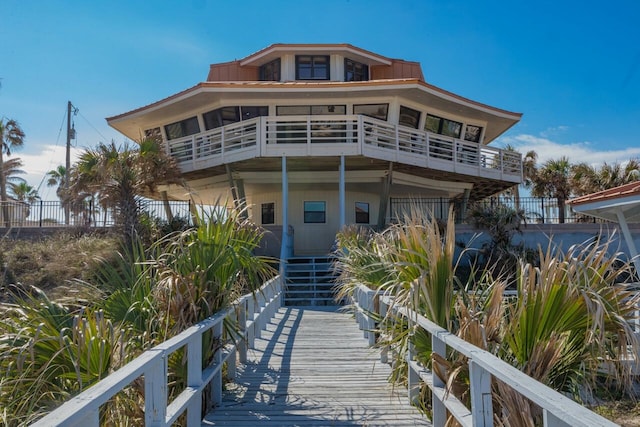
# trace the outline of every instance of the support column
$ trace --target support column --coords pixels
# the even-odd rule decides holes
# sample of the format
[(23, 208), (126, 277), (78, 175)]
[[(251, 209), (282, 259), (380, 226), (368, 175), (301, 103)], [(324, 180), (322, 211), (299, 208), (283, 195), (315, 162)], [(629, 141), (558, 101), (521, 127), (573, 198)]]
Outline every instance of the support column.
[(234, 207), (238, 210), (240, 209), (237, 191), (236, 192), (236, 187), (233, 179), (233, 175), (229, 164), (225, 164), (225, 167), (230, 187), (234, 204)]
[(630, 256), (633, 260), (633, 263), (638, 274), (640, 274), (640, 260), (636, 257), (638, 257), (638, 252), (635, 246), (633, 238), (631, 234), (624, 214), (621, 209), (616, 209), (616, 213), (620, 227), (629, 249)]
[(389, 166), (388, 171), (386, 177), (382, 178), (382, 190), (380, 194), (380, 199), (377, 225), (378, 231), (382, 230), (386, 224), (386, 213), (388, 206), (388, 201), (389, 199), (392, 180), (393, 163), (389, 161)]
[(284, 272), (284, 263), (288, 257), (288, 243), (289, 238), (288, 233), (288, 185), (287, 162), (286, 158), (284, 155), (282, 158), (282, 231), (281, 243), (280, 264), (280, 272), (282, 276)]
[(345, 188), (345, 160), (344, 156), (340, 157), (339, 182), (339, 199), (340, 221), (340, 229), (344, 228), (346, 224), (346, 211)]
[(460, 218), (464, 219), (466, 217), (466, 213), (470, 196), (470, 189), (465, 189), (463, 195), (463, 197), (459, 214)]

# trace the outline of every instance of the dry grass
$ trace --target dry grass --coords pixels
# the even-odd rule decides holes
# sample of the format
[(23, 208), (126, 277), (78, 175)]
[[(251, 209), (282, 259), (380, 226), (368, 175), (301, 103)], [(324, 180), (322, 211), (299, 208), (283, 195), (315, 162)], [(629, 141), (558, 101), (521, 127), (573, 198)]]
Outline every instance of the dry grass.
[(1, 283), (5, 285), (21, 283), (27, 287), (34, 286), (39, 288), (46, 292), (49, 297), (55, 299), (62, 296), (69, 296), (69, 291), (78, 291), (78, 287), (74, 285), (75, 281), (90, 281), (94, 272), (97, 258), (110, 259), (114, 257), (119, 247), (117, 238), (107, 235), (85, 235), (79, 236), (66, 233), (62, 233), (37, 241), (10, 240), (6, 239), (0, 240), (0, 272), (2, 276)]

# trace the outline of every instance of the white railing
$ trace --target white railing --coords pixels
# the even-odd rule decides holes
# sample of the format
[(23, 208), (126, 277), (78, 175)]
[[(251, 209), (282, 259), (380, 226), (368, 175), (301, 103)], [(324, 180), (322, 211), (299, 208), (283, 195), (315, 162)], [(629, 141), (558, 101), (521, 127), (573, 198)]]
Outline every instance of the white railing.
[[(172, 338), (145, 352), (129, 363), (31, 425), (41, 427), (49, 426), (84, 427), (98, 426), (100, 407), (138, 378), (144, 377), (145, 426), (171, 426), (182, 413), (187, 412), (187, 426), (201, 426), (202, 401), (201, 397), (204, 389), (210, 385), (214, 405), (222, 403), (222, 365), (227, 363), (227, 375), (233, 378), (235, 374), (236, 358), (242, 363), (246, 362), (248, 348), (253, 348), (255, 338), (259, 338), (261, 333), (281, 305), (282, 279), (278, 276), (265, 284), (253, 294), (246, 295), (236, 301), (232, 306), (193, 326)], [(187, 357), (187, 387), (171, 402), (167, 402), (167, 363), (171, 354), (185, 346)], [(222, 339), (224, 319), (235, 320), (240, 328), (239, 333), (216, 352), (210, 365), (202, 370), (202, 335), (212, 329), (214, 339)]]
[[(180, 164), (193, 170), (252, 157), (306, 156), (362, 155), (438, 169), (455, 171), (466, 174), (487, 176), (519, 182), (522, 172), (521, 154), (390, 123), (361, 115), (322, 116), (277, 116), (259, 117), (225, 126), (191, 136), (168, 141), (166, 149)], [(237, 157), (242, 152), (246, 157)]]
[[(405, 356), (408, 363), (408, 397), (411, 402), (417, 402), (421, 384), (426, 384), (431, 391), (433, 404), (432, 421), (434, 426), (445, 426), (448, 411), (462, 426), (493, 426), (493, 415), (491, 386), (492, 378), (499, 380), (542, 409), (544, 426), (549, 427), (613, 427), (617, 425), (532, 378), (490, 353), (469, 343), (406, 307), (399, 307), (393, 304), (391, 298), (361, 285), (353, 294), (353, 303), (356, 308), (356, 319), (369, 338), (369, 344), (375, 344), (376, 322), (369, 316), (384, 317), (389, 309), (427, 331), (432, 336), (432, 351), (443, 357), (447, 358), (447, 347), (463, 355), (468, 359), (471, 403), (470, 408), (450, 393), (441, 378), (414, 360), (413, 347), (409, 345), (409, 353)], [(387, 355), (384, 348), (381, 354), (381, 362), (387, 363)]]

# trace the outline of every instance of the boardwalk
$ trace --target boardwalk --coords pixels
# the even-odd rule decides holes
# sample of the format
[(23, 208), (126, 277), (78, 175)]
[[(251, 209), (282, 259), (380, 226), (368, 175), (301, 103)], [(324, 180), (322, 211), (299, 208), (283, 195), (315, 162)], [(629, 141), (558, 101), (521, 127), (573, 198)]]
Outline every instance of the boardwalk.
[(202, 426), (430, 426), (427, 419), (407, 404), (406, 390), (393, 390), (386, 380), (391, 368), (379, 362), (377, 353), (367, 349), (367, 343), (353, 318), (348, 314), (336, 312), (334, 308), (307, 308), (285, 307), (280, 309), (260, 339), (256, 339), (256, 350), (250, 350), (247, 365), (239, 367), (237, 380), (225, 394), (222, 405), (204, 419)]

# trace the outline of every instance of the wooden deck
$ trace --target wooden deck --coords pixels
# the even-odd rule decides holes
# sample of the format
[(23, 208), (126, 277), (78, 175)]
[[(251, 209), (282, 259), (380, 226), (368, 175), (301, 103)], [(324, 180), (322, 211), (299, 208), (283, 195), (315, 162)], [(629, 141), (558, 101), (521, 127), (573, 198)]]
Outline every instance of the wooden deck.
[(429, 420), (408, 404), (406, 389), (395, 389), (386, 381), (391, 367), (379, 362), (378, 352), (369, 349), (367, 343), (352, 316), (330, 307), (282, 307), (263, 333), (261, 339), (256, 339), (255, 349), (249, 351), (247, 364), (238, 368), (237, 382), (227, 386), (222, 405), (204, 418), (202, 426), (430, 426)]

